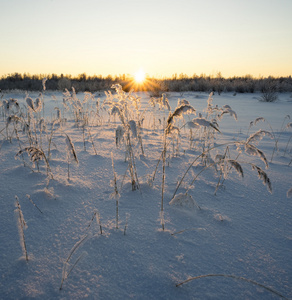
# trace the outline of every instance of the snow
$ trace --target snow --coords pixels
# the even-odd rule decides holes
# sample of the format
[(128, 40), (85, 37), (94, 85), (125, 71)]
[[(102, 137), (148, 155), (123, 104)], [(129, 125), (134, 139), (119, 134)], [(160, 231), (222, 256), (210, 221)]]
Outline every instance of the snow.
[[(266, 288), (292, 299), (292, 242), (291, 199), (286, 196), (291, 186), (292, 130), (284, 126), (292, 121), (286, 116), (292, 114), (292, 99), (290, 94), (280, 94), (278, 102), (268, 103), (259, 101), (260, 94), (237, 94), (225, 93), (213, 95), (213, 106), (229, 105), (239, 120), (225, 113), (219, 124), (220, 133), (215, 132), (214, 145), (245, 140), (260, 129), (271, 132), (278, 139), (278, 147), (273, 155), (275, 141), (266, 134), (256, 145), (265, 155), (269, 164), (268, 170), (260, 157), (249, 155), (243, 151), (239, 158), (244, 174), (243, 179), (233, 169), (214, 195), (220, 174), (219, 166), (206, 168), (197, 161), (191, 168), (177, 192), (176, 197), (181, 197), (178, 205), (169, 205), (178, 183), (188, 167), (200, 153), (203, 129), (193, 129), (194, 142), (190, 143), (190, 129), (182, 127), (179, 141), (175, 134), (166, 154), (163, 216), (166, 227), (162, 231), (160, 214), (161, 210), (162, 161), (158, 166), (153, 184), (149, 185), (163, 148), (163, 123), (168, 119), (168, 109), (148, 108), (140, 133), (137, 125), (137, 138), (130, 135), (140, 189), (133, 190), (128, 168), (125, 145), (126, 139), (116, 147), (116, 129), (122, 125), (118, 116), (110, 116), (109, 109), (99, 111), (99, 117), (95, 116), (97, 98), (102, 104), (106, 97), (102, 92), (91, 98), (78, 93), (76, 97), (89, 114), (89, 124), (76, 126), (72, 110), (64, 110), (62, 93), (45, 91), (42, 96), (44, 100), (42, 111), (33, 115), (44, 118), (49, 133), (53, 121), (59, 119), (58, 108), (63, 122), (55, 124), (56, 130), (52, 137), (50, 166), (54, 179), (48, 179), (46, 166), (44, 160), (39, 161), (39, 170), (30, 161), (28, 155), (24, 153), (25, 167), (21, 157), (15, 158), (20, 146), (15, 134), (7, 140), (5, 118), (12, 113), (1, 108), (0, 176), (0, 294), (2, 299), (276, 299), (281, 297)], [(175, 126), (190, 121), (200, 113), (205, 117), (209, 94), (188, 92), (182, 96), (174, 92), (166, 95), (173, 113), (179, 99), (186, 99), (197, 111), (196, 115), (184, 115), (184, 119), (175, 119)], [(29, 260), (26, 261), (18, 231), (18, 220), (15, 211), (15, 195), (18, 199), (27, 228), (23, 231)], [(66, 147), (66, 133), (73, 142), (79, 163), (70, 159), (68, 181), (68, 159)], [(272, 183), (273, 193), (269, 193), (267, 186), (248, 163), (254, 163), (266, 173)], [(12, 98), (18, 99), (21, 109), (25, 114), (27, 106), (24, 93), (12, 92), (4, 95), (2, 100)], [(141, 99), (140, 114), (146, 108), (150, 97), (147, 93), (136, 93)], [(203, 277), (176, 287), (176, 285), (191, 277), (221, 273), (227, 276)], [(19, 137), (22, 149), (29, 146), (27, 135), (19, 129)], [(60, 288), (64, 263), (68, 258), (67, 271), (74, 267)], [(111, 154), (113, 158), (118, 190), (120, 197), (111, 197), (115, 190)], [(226, 146), (216, 148), (210, 152), (214, 161), (216, 154), (224, 155)], [(196, 205), (184, 205), (183, 194), (190, 188), (188, 199), (192, 199)], [(236, 160), (236, 146), (230, 145), (230, 159)], [(47, 154), (47, 137), (44, 131), (42, 137), (44, 153)], [(250, 127), (250, 122), (259, 117), (266, 119)], [(29, 97), (34, 101), (40, 94), (30, 92)], [(142, 138), (144, 153), (143, 157), (139, 141), (139, 133)], [(13, 124), (8, 125), (8, 134), (13, 133)], [(190, 187), (192, 181), (201, 170), (202, 172)], [(116, 223), (118, 203), (118, 230)], [(41, 211), (32, 204), (31, 199)], [(38, 140), (41, 133), (37, 130)], [(74, 245), (79, 245), (74, 251)]]

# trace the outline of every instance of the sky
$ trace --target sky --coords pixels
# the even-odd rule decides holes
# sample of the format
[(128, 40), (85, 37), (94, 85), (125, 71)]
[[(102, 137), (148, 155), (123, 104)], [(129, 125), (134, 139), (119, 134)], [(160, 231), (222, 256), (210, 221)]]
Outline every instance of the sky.
[(70, 74), (74, 76), (83, 73), (90, 75), (110, 75), (133, 74), (142, 68), (149, 76), (160, 77), (170, 77), (174, 74), (199, 75), (203, 74), (216, 76), (219, 71), (225, 77), (251, 75), (255, 77), (262, 76), (292, 76), (292, 0), (144, 0), (8, 0), (0, 0), (1, 15), (0, 22), (0, 76), (13, 73), (48, 74)]

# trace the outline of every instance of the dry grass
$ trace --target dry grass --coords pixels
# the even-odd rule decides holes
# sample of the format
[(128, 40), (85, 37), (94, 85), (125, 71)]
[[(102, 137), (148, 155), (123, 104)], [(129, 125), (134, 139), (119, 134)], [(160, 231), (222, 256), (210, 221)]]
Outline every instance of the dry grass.
[(20, 240), (21, 246), (25, 256), (26, 261), (29, 261), (28, 256), (26, 244), (25, 238), (24, 231), (27, 227), (27, 225), (24, 219), (23, 215), (19, 201), (19, 199), (16, 195), (15, 197), (16, 201), (16, 209), (15, 213), (17, 214), (17, 218), (18, 228)]
[(184, 281), (177, 284), (176, 283), (176, 287), (180, 286), (191, 281), (204, 278), (211, 277), (221, 277), (230, 278), (247, 282), (258, 286), (265, 289), (270, 292), (284, 299), (288, 299), (287, 298), (283, 296), (283, 295), (271, 288), (252, 280), (246, 278), (233, 275), (223, 274), (209, 274), (205, 275), (202, 275), (194, 277), (192, 277)]

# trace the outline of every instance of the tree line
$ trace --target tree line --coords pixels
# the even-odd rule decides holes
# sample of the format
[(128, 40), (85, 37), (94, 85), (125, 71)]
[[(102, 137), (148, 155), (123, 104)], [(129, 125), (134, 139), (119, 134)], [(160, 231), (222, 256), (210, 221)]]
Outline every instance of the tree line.
[(220, 93), (224, 92), (245, 93), (262, 92), (271, 91), (279, 93), (284, 92), (292, 92), (292, 80), (291, 76), (285, 77), (261, 77), (255, 78), (251, 75), (247, 75), (242, 77), (232, 77), (226, 78), (222, 77), (220, 71), (216, 76), (198, 75), (194, 75), (190, 77), (184, 74), (179, 75), (175, 74), (170, 78), (160, 78), (160, 79), (147, 76), (143, 84), (137, 84), (131, 76), (125, 74), (117, 76), (113, 76), (109, 75), (105, 77), (99, 75), (89, 76), (85, 73), (74, 76), (69, 75), (43, 74), (33, 75), (16, 73), (5, 75), (0, 78), (0, 87), (1, 91), (14, 90), (39, 91), (43, 90), (42, 81), (46, 77), (46, 89), (56, 91), (56, 90), (63, 91), (66, 89), (70, 90), (73, 86), (77, 92), (85, 92), (83, 91), (96, 92), (110, 89), (113, 84), (120, 83), (126, 92), (132, 89), (136, 91), (141, 90), (151, 92), (155, 97), (164, 92), (178, 92), (183, 93), (188, 91), (205, 92), (215, 92)]

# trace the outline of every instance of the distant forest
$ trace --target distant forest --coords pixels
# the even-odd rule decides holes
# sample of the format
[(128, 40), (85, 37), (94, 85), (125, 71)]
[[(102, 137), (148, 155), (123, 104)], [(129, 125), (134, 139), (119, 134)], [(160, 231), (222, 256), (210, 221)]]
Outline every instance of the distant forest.
[(104, 77), (100, 76), (89, 76), (84, 73), (74, 77), (70, 75), (43, 74), (35, 75), (14, 73), (0, 77), (0, 88), (2, 91), (13, 90), (42, 91), (43, 88), (42, 83), (43, 78), (47, 78), (45, 86), (47, 90), (59, 91), (70, 90), (73, 86), (77, 92), (85, 92), (83, 91), (96, 92), (110, 89), (113, 84), (120, 83), (125, 91), (133, 90), (138, 91), (142, 90), (151, 92), (155, 97), (164, 92), (179, 92), (181, 93), (189, 91), (206, 92), (215, 92), (220, 93), (224, 92), (245, 93), (249, 93), (271, 91), (279, 93), (284, 92), (292, 92), (292, 80), (291, 76), (287, 77), (265, 77), (255, 78), (249, 75), (238, 77), (223, 78), (220, 72), (215, 76), (197, 75), (190, 77), (184, 74), (174, 75), (170, 78), (159, 79), (147, 77), (143, 85), (135, 83), (133, 78), (125, 75)]

